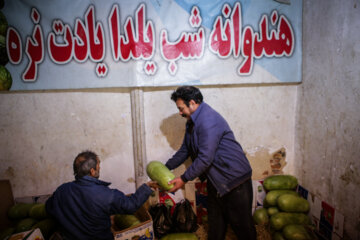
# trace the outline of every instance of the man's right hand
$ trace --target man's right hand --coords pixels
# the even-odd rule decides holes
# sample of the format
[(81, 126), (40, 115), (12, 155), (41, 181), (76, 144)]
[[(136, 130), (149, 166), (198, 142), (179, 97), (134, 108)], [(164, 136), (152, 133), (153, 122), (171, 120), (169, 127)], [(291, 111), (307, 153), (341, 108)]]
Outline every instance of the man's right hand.
[(160, 187), (156, 181), (150, 181), (145, 184), (154, 190), (159, 188)]
[(181, 188), (185, 185), (185, 182), (179, 177), (176, 178), (172, 180), (168, 182), (170, 183), (168, 183), (169, 185), (174, 184), (174, 187), (167, 192), (174, 192)]

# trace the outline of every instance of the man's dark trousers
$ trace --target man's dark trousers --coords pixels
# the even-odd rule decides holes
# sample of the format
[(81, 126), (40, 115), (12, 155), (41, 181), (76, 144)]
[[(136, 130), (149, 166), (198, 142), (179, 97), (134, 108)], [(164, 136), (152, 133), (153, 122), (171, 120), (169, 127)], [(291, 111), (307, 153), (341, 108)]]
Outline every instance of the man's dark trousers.
[(208, 221), (209, 225), (208, 238), (210, 240), (224, 240), (228, 224), (229, 223), (238, 239), (249, 240), (256, 240), (256, 230), (252, 216), (252, 210), (253, 192), (251, 179), (248, 179), (228, 193), (221, 197), (218, 194), (215, 188), (211, 183), (211, 181), (207, 180), (208, 200), (207, 207), (208, 205)]

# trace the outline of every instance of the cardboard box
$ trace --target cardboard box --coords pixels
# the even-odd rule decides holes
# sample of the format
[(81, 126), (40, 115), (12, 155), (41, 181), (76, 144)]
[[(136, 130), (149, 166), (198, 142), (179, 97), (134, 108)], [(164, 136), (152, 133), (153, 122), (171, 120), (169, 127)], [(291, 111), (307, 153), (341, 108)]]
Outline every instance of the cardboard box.
[(316, 232), (319, 238), (329, 240), (342, 239), (343, 235), (344, 217), (342, 213), (337, 210), (327, 202), (323, 201), (319, 198), (307, 190), (307, 189), (300, 185), (298, 185), (297, 190), (298, 193), (309, 202), (310, 210), (308, 214), (314, 226), (315, 226)]
[(117, 240), (151, 240), (155, 239), (154, 234), (153, 226), (153, 222), (150, 214), (143, 205), (135, 214), (135, 215), (141, 222), (142, 223), (138, 225), (133, 227), (122, 230), (118, 230), (116, 226), (114, 224), (112, 227), (112, 231), (114, 235), (114, 239)]
[(253, 213), (258, 208), (262, 208), (263, 206), (266, 195), (266, 191), (263, 185), (263, 180), (252, 180), (253, 194), (253, 200), (252, 207)]
[(32, 196), (21, 197), (15, 198), (15, 203), (45, 203), (47, 200), (51, 195), (52, 194), (48, 194), (44, 195), (40, 195)]
[(199, 181), (195, 183), (195, 187), (196, 203), (196, 207), (197, 221), (199, 224), (203, 224), (207, 222), (207, 195), (208, 197), (207, 190), (207, 181), (202, 182), (200, 181)]
[(34, 229), (36, 230), (32, 230), (15, 234), (11, 236), (8, 240), (21, 240), (25, 238), (27, 240), (44, 240), (44, 238), (39, 228)]
[(196, 179), (195, 180), (187, 182), (185, 185), (185, 197), (190, 203), (192, 207), (195, 214), (197, 213), (196, 200), (196, 190), (195, 185), (197, 181), (199, 181), (200, 180)]

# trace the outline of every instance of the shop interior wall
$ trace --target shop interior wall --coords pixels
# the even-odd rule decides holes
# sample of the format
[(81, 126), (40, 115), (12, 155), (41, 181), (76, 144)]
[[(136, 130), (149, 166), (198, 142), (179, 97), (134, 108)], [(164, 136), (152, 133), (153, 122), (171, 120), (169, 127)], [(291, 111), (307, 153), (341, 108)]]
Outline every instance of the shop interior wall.
[[(236, 138), (242, 146), (248, 157), (253, 168), (253, 179), (262, 179), (272, 173), (273, 155), (281, 150), (285, 153), (282, 161), (278, 162), (278, 171), (283, 172), (293, 173), (295, 117), (297, 85), (260, 85), (258, 86), (199, 86), (205, 101), (223, 116), (228, 122), (234, 133)], [(148, 161), (157, 160), (165, 163), (175, 152), (181, 146), (185, 129), (185, 124), (186, 120), (179, 115), (177, 107), (170, 97), (175, 88), (168, 89), (145, 89), (144, 94), (144, 107), (146, 123), (146, 141), (147, 157)], [(181, 174), (185, 169), (185, 163), (177, 169), (177, 174)]]
[(359, 186), (360, 182), (360, 111), (360, 22), (360, 0), (343, 1), (331, 0), (322, 0), (320, 1), (304, 1), (303, 24), (303, 82), (299, 88), (296, 141), (297, 145), (295, 152), (296, 174), (307, 189), (342, 213), (345, 217), (344, 234), (344, 239), (360, 239), (360, 205), (358, 200), (360, 196)]
[(102, 180), (113, 182), (112, 187), (120, 188), (126, 192), (134, 191), (135, 187), (132, 141), (130, 95), (128, 89), (115, 92), (104, 91), (64, 92), (32, 92), (0, 94), (0, 179), (7, 179), (11, 181), (14, 198), (21, 197), (48, 194), (53, 192), (57, 186), (74, 179), (72, 163), (77, 154), (85, 150), (95, 151), (100, 157), (101, 161), (100, 176)]

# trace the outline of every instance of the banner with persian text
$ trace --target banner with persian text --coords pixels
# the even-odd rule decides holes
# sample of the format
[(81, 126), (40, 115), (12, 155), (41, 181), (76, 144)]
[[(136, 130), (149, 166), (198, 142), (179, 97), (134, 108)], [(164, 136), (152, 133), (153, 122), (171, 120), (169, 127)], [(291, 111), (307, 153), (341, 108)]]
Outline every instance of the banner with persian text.
[(5, 66), (12, 76), (11, 90), (67, 89), (191, 85), (243, 84), (262, 83), (296, 83), (301, 82), (302, 45), (302, 0), (260, 0), (214, 1), (204, 0), (192, 1), (170, 0), (43, 0), (5, 0), (4, 6), (1, 10), (8, 24), (6, 34), (6, 50), (8, 61)]

